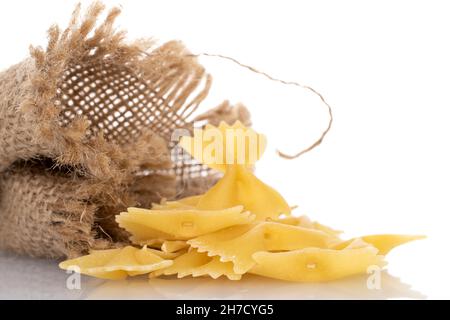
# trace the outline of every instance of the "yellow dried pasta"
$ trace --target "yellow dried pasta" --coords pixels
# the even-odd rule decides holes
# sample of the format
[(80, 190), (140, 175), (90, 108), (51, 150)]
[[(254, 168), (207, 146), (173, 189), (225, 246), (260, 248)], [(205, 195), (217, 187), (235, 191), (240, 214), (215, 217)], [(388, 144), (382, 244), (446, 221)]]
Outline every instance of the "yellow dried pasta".
[(194, 129), (193, 137), (187, 136), (180, 137), (179, 145), (197, 160), (211, 168), (224, 172), (227, 164), (231, 164), (242, 165), (247, 168), (251, 168), (262, 155), (266, 147), (267, 141), (264, 135), (256, 133), (253, 129), (245, 127), (240, 121), (237, 121), (231, 126), (224, 122), (220, 122), (219, 126), (215, 127), (209, 124), (202, 129)]
[[(385, 266), (384, 257), (394, 247), (424, 237), (401, 235), (374, 235), (345, 240), (340, 237), (341, 232), (311, 220), (307, 216), (296, 217), (290, 215), (291, 209), (281, 195), (275, 190), (258, 179), (250, 169), (261, 156), (266, 146), (265, 138), (238, 122), (231, 126), (221, 123), (217, 128), (207, 125), (204, 130), (194, 130), (194, 137), (183, 137), (179, 144), (196, 158), (211, 167), (226, 173), (217, 183), (205, 193), (173, 201), (162, 200), (160, 204), (153, 204), (151, 209), (130, 208), (116, 217), (119, 226), (131, 233), (130, 241), (145, 247), (138, 249), (130, 246), (120, 249), (93, 251), (89, 255), (61, 263), (59, 267), (66, 269), (73, 265), (78, 266), (83, 274), (109, 279), (116, 279), (148, 273), (150, 278), (164, 275), (191, 276), (195, 277), (208, 276), (215, 279), (223, 275), (231, 280), (239, 280), (245, 272), (272, 278), (291, 281), (312, 282), (328, 281), (366, 272), (368, 267), (375, 265), (381, 267)], [(251, 136), (258, 141), (256, 156), (250, 154), (256, 148), (251, 143)], [(242, 142), (242, 148), (238, 148), (238, 141)], [(245, 154), (237, 154), (243, 149)], [(210, 140), (204, 138), (209, 134)]]
[(230, 262), (224, 262), (220, 261), (219, 257), (211, 257), (204, 253), (200, 253), (195, 250), (191, 250), (173, 260), (173, 264), (167, 268), (161, 269), (151, 273), (149, 277), (157, 277), (163, 275), (177, 275), (178, 278), (182, 278), (190, 275), (194, 277), (205, 276), (209, 276), (215, 279), (221, 276), (225, 276), (231, 280), (241, 280), (241, 274), (236, 274), (233, 270), (233, 264)]
[[(384, 234), (386, 235), (375, 235), (363, 236), (359, 238), (367, 243), (371, 244), (379, 250), (379, 254), (384, 255), (388, 254), (393, 248), (411, 241), (417, 240), (425, 238), (424, 236), (409, 235)], [(335, 244), (332, 248), (337, 250), (345, 247), (356, 239), (351, 239), (346, 241)]]
[[(266, 145), (266, 140), (264, 136), (257, 133), (251, 129), (244, 127), (239, 121), (230, 126), (223, 122), (217, 128), (209, 125), (202, 129), (195, 129), (193, 137), (184, 136), (180, 140), (179, 145), (204, 164), (226, 173), (213, 187), (204, 194), (194, 199), (191, 203), (195, 203), (196, 208), (206, 210), (216, 210), (228, 208), (243, 204), (245, 210), (255, 213), (257, 220), (276, 219), (282, 214), (290, 214), (291, 209), (282, 196), (275, 190), (257, 178), (250, 169), (263, 153)], [(205, 135), (213, 137), (212, 141), (204, 141)], [(244, 142), (239, 148), (237, 141)], [(252, 144), (250, 136), (257, 142)]]
[(276, 222), (281, 223), (309, 228), (325, 232), (331, 236), (338, 238), (343, 232), (329, 227), (322, 224), (318, 222), (312, 221), (306, 216), (298, 216), (300, 217), (292, 216), (288, 216), (286, 217), (274, 220)]
[(118, 225), (132, 234), (131, 240), (135, 243), (141, 243), (147, 240), (159, 238), (169, 240), (186, 240), (204, 234), (216, 231), (234, 225), (250, 223), (255, 217), (247, 211), (243, 212), (243, 206), (236, 206), (231, 208), (220, 210), (179, 209), (167, 210), (151, 210), (136, 208), (128, 208), (128, 212), (124, 212), (115, 217)]
[(179, 240), (175, 240), (155, 239), (150, 239), (152, 240), (148, 240), (142, 241), (138, 244), (142, 246), (146, 246), (159, 249), (159, 252), (168, 253), (166, 254), (176, 253), (183, 249), (187, 248), (188, 246), (189, 245), (185, 242), (187, 241)]
[(139, 243), (135, 243), (135, 244), (143, 246), (145, 246), (156, 249), (161, 250), (161, 248), (162, 244), (167, 240), (165, 240), (161, 238), (154, 238), (156, 239), (151, 239), (140, 241)]
[(223, 178), (218, 181), (215, 185), (202, 196), (200, 198), (197, 204), (197, 208), (202, 209), (221, 209), (231, 207), (238, 205), (243, 205), (245, 209), (256, 215), (256, 219), (261, 220), (265, 220), (269, 218), (274, 219), (278, 218), (282, 214), (289, 214), (292, 210), (282, 196), (275, 190), (261, 181), (250, 171), (243, 166), (235, 165), (229, 165)]
[(236, 226), (190, 240), (188, 242), (191, 247), (195, 248), (200, 252), (206, 252), (211, 256), (220, 256), (220, 260), (224, 262), (229, 261), (233, 262), (234, 273), (241, 274), (245, 273), (256, 264), (252, 256), (255, 252), (262, 251), (269, 251), (292, 250), (310, 247), (327, 247), (331, 238), (326, 234), (320, 231), (290, 225), (271, 222), (263, 222), (250, 225)]
[(153, 250), (145, 248), (139, 249), (129, 246), (119, 249), (99, 250), (93, 251), (88, 255), (73, 259), (59, 263), (59, 267), (66, 270), (70, 269), (78, 271), (83, 274), (105, 279), (112, 279), (114, 280), (123, 279), (129, 276), (133, 276), (145, 274), (155, 270), (167, 267), (173, 264), (172, 260), (167, 260), (163, 258)]
[(167, 240), (162, 243), (161, 248), (162, 251), (168, 253), (172, 253), (177, 252), (183, 249), (185, 249), (189, 246), (186, 241), (176, 240), (172, 240), (174, 241)]
[(198, 196), (193, 196), (184, 198), (176, 201), (168, 201), (164, 199), (162, 200), (160, 204), (153, 203), (152, 205), (152, 209), (159, 210), (181, 209), (195, 208), (201, 196), (197, 195)]
[(253, 253), (253, 257), (255, 265), (250, 271), (250, 273), (272, 278), (290, 281), (307, 282), (316, 282), (329, 281), (353, 275), (366, 273), (368, 267), (375, 265), (381, 267), (385, 265), (382, 255), (378, 255), (378, 250), (374, 247), (370, 245), (365, 246), (347, 247), (341, 250), (318, 248), (308, 248), (283, 252), (269, 252), (265, 251)]

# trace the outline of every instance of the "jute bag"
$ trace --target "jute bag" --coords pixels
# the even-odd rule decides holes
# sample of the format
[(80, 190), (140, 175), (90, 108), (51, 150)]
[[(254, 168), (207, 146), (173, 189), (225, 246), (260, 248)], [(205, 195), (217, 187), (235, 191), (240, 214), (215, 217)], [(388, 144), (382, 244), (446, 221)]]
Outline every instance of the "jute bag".
[(207, 113), (195, 117), (196, 110), (207, 95), (212, 78), (180, 42), (172, 41), (158, 47), (151, 41), (126, 42), (124, 32), (114, 30), (113, 23), (120, 12), (117, 8), (112, 9), (102, 23), (96, 23), (104, 8), (101, 3), (93, 3), (81, 20), (79, 5), (74, 12), (69, 26), (61, 31), (56, 25), (50, 28), (47, 49), (31, 48), (31, 57), (0, 73), (0, 248), (13, 250), (19, 253), (45, 257), (72, 257), (85, 253), (91, 248), (104, 248), (119, 245), (128, 238), (114, 223), (114, 215), (128, 206), (137, 205), (148, 207), (163, 197), (170, 198), (201, 193), (215, 181), (216, 175), (179, 151), (171, 137), (175, 129), (191, 129), (195, 120), (217, 124), (221, 119), (231, 123), (238, 119), (249, 125), (249, 115), (244, 106), (231, 106), (227, 101)]

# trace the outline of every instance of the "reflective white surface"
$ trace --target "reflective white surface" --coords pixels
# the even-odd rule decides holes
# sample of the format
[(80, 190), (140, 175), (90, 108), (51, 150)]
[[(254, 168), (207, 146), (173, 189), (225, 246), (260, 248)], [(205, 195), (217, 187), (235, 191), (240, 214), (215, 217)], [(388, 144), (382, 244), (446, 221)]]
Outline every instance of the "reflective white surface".
[(256, 276), (246, 276), (240, 281), (230, 281), (222, 278), (215, 280), (207, 278), (159, 279), (149, 279), (144, 276), (120, 281), (107, 281), (82, 276), (80, 289), (70, 290), (66, 288), (66, 282), (69, 275), (58, 269), (56, 261), (21, 257), (3, 252), (0, 255), (0, 299), (396, 299), (400, 298), (417, 299), (426, 298), (425, 294), (418, 292), (399, 279), (383, 272), (381, 280), (381, 290), (368, 289), (366, 284), (367, 276), (357, 276), (338, 281), (328, 283), (312, 284), (293, 283), (263, 278)]

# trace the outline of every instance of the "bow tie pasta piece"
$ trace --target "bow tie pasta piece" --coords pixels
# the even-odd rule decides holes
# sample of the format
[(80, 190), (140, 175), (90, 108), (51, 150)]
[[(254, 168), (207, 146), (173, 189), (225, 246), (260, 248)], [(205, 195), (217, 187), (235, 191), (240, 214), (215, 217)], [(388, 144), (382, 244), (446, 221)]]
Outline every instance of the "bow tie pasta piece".
[[(177, 240), (154, 239), (149, 240), (142, 241), (139, 243), (135, 243), (142, 246), (146, 246), (159, 249), (160, 250), (154, 250), (160, 252), (158, 253), (169, 254), (178, 254), (179, 250), (185, 249), (190, 246), (185, 242), (187, 241)], [(150, 249), (153, 250), (155, 249)]]
[(250, 171), (241, 166), (232, 165), (227, 167), (224, 177), (221, 179), (199, 199), (197, 206), (200, 209), (223, 209), (239, 205), (243, 205), (245, 209), (256, 215), (256, 220), (266, 220), (267, 218), (276, 219), (282, 214), (289, 214), (292, 210), (282, 196), (275, 190), (261, 181)]
[(59, 267), (66, 270), (76, 270), (83, 274), (100, 278), (117, 280), (126, 278), (128, 276), (134, 276), (148, 273), (155, 270), (168, 267), (173, 264), (171, 260), (166, 260), (152, 250), (145, 248), (139, 249), (129, 246), (120, 249), (100, 250), (94, 251), (88, 255), (65, 261), (60, 263)]
[(260, 230), (255, 227), (257, 226), (236, 226), (190, 240), (188, 242), (191, 247), (196, 248), (198, 252), (204, 253), (205, 252), (210, 256), (219, 256), (221, 261), (226, 262), (232, 262), (234, 272), (238, 274), (244, 274), (252, 267), (254, 263), (251, 256), (254, 252), (265, 250), (264, 245)]
[(267, 141), (264, 135), (256, 133), (253, 129), (245, 127), (241, 122), (237, 121), (231, 126), (222, 121), (217, 128), (211, 125), (206, 125), (204, 129), (194, 129), (194, 137), (184, 136), (179, 140), (179, 145), (191, 155), (200, 162), (214, 169), (224, 172), (227, 164), (231, 164), (242, 165), (248, 168), (252, 168), (256, 161), (260, 159), (266, 147)]
[(320, 248), (308, 248), (297, 250), (282, 252), (269, 252), (265, 251), (253, 253), (253, 258), (257, 264), (250, 271), (250, 273), (272, 278), (290, 281), (305, 282), (321, 282), (334, 280), (357, 274), (365, 274), (369, 266), (375, 265), (380, 267), (384, 266), (383, 256), (377, 254), (378, 250), (372, 246), (366, 244), (365, 246), (348, 247), (341, 250), (326, 249)]
[(291, 250), (300, 249), (308, 247), (319, 247), (326, 248), (330, 240), (328, 235), (319, 231), (288, 225), (270, 222), (263, 222), (257, 224), (231, 227), (220, 231), (202, 236), (188, 241), (188, 244), (195, 248), (200, 252), (207, 252), (209, 256), (219, 256), (221, 261), (225, 262), (232, 261), (234, 266), (234, 273), (241, 274), (245, 273), (255, 265), (252, 255), (256, 252), (261, 251), (270, 251)]
[[(146, 249), (149, 251), (155, 254), (164, 259), (168, 260), (172, 260), (177, 257), (181, 255), (183, 253), (182, 250), (178, 251), (168, 252), (166, 251), (149, 248)], [(145, 245), (144, 246), (145, 248)]]
[(166, 240), (168, 241), (164, 241), (161, 246), (161, 250), (164, 252), (169, 253), (179, 252), (180, 250), (185, 249), (190, 246), (185, 242), (187, 241), (176, 240), (172, 241)]
[(330, 243), (334, 242), (334, 239), (327, 234), (319, 230), (309, 229), (298, 226), (292, 226), (267, 222), (262, 225), (264, 240), (264, 244), (267, 251), (279, 251), (294, 250), (309, 247), (317, 247), (321, 248), (328, 247)]
[(132, 234), (131, 240), (136, 243), (141, 243), (145, 241), (160, 238), (168, 240), (185, 240), (235, 225), (250, 223), (255, 217), (248, 212), (243, 212), (243, 206), (236, 206), (227, 209), (219, 210), (178, 209), (170, 210), (151, 210), (135, 208), (128, 208), (128, 212), (124, 212), (116, 216), (116, 220), (120, 226)]
[(151, 239), (145, 240), (138, 242), (133, 242), (136, 244), (142, 246), (146, 246), (155, 249), (161, 250), (161, 247), (165, 240), (166, 239), (156, 238), (155, 239)]
[(160, 204), (152, 204), (152, 209), (159, 210), (181, 209), (184, 209), (195, 208), (201, 196), (202, 195), (197, 195), (199, 196), (192, 196), (180, 199), (176, 201), (170, 201), (162, 200)]
[(314, 226), (311, 220), (306, 216), (298, 216), (300, 217), (294, 216), (288, 216), (286, 217), (278, 218), (273, 220), (274, 222), (291, 225), (295, 226), (299, 226), (307, 228), (314, 228)]
[(147, 245), (151, 247), (160, 249), (164, 239), (175, 239), (171, 234), (165, 233), (147, 226), (140, 221), (135, 221), (129, 217), (125, 217), (121, 214), (116, 216), (116, 221), (120, 227), (124, 229), (130, 233), (129, 240), (134, 244), (143, 245)]
[[(425, 236), (405, 235), (386, 234), (384, 235), (372, 235), (360, 237), (363, 241), (370, 244), (379, 250), (379, 255), (385, 255), (389, 253), (392, 249), (400, 245), (407, 243), (411, 241), (417, 240), (425, 238)], [(332, 248), (338, 250), (343, 248), (347, 246), (356, 239), (350, 239), (352, 240), (343, 241), (332, 246)]]
[(211, 257), (204, 253), (200, 253), (195, 250), (190, 250), (174, 260), (172, 265), (167, 268), (161, 269), (151, 273), (149, 277), (156, 277), (162, 275), (172, 275), (176, 274), (178, 278), (182, 278), (191, 275), (194, 277), (205, 276), (209, 276), (215, 279), (223, 275), (232, 280), (240, 280), (241, 276), (242, 275), (234, 273), (233, 268), (233, 264), (230, 262), (221, 262), (219, 257)]
[[(152, 253), (166, 260), (170, 260), (175, 258), (182, 254), (184, 252), (180, 251), (174, 252), (169, 252), (160, 250), (161, 246), (165, 241), (161, 241), (160, 245), (159, 246), (158, 245), (159, 249), (151, 248), (147, 248), (150, 247), (146, 244), (141, 245), (144, 247), (145, 247), (147, 252)], [(90, 254), (94, 254), (93, 253), (105, 251), (106, 250), (90, 250)], [(155, 241), (154, 245), (156, 243)]]
[(195, 129), (193, 138), (186, 136), (181, 138), (179, 145), (201, 162), (225, 173), (224, 177), (205, 194), (194, 199), (197, 209), (224, 209), (239, 205), (243, 205), (245, 209), (256, 215), (258, 220), (275, 219), (282, 214), (290, 214), (291, 209), (281, 195), (275, 190), (258, 179), (249, 169), (261, 157), (266, 145), (266, 138), (261, 135), (237, 122), (232, 127), (223, 122), (218, 127), (206, 126), (204, 130)]
[(331, 236), (335, 237), (339, 239), (340, 234), (344, 233), (341, 231), (335, 230), (329, 227), (319, 223), (311, 221), (307, 216), (301, 216), (297, 217), (293, 216), (288, 216), (286, 217), (274, 220), (274, 223), (275, 222), (308, 228), (318, 230), (326, 233)]

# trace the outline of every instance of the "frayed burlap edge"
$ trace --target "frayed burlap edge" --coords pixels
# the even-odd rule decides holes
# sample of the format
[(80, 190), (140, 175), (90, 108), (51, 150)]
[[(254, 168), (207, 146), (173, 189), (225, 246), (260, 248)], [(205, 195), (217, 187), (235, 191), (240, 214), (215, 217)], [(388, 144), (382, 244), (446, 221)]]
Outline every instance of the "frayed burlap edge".
[[(179, 42), (169, 42), (155, 49), (153, 41), (139, 41), (129, 44), (124, 41), (124, 33), (113, 30), (113, 23), (120, 11), (115, 8), (109, 12), (104, 22), (96, 27), (96, 22), (104, 7), (99, 3), (94, 3), (80, 22), (80, 5), (74, 12), (69, 26), (62, 33), (56, 25), (49, 30), (49, 42), (47, 48), (31, 48), (31, 57), (0, 74), (2, 84), (7, 84), (0, 116), (14, 119), (3, 128), (13, 129), (15, 135), (7, 142), (1, 169), (5, 170), (0, 177), (0, 210), (2, 214), (0, 247), (34, 256), (55, 257), (77, 256), (92, 248), (104, 248), (119, 245), (128, 238), (112, 221), (114, 215), (128, 206), (135, 205), (147, 207), (161, 198), (173, 198), (202, 193), (219, 178), (214, 174), (188, 179), (177, 179), (170, 158), (170, 134), (175, 127), (191, 129), (192, 123), (188, 119), (207, 95), (212, 79)], [(138, 138), (126, 144), (115, 143), (101, 132), (89, 136), (90, 122), (85, 116), (76, 117), (66, 125), (61, 125), (61, 107), (58, 103), (57, 93), (68, 67), (87, 61), (123, 66), (146, 81), (153, 93), (171, 109), (167, 116), (176, 119), (170, 125), (156, 132), (150, 128), (140, 131)], [(193, 120), (216, 124), (221, 120), (231, 123), (238, 119), (249, 125), (249, 115), (244, 106), (232, 107), (227, 101)], [(51, 159), (51, 167), (34, 166), (30, 159)], [(71, 172), (62, 174), (65, 169)]]

